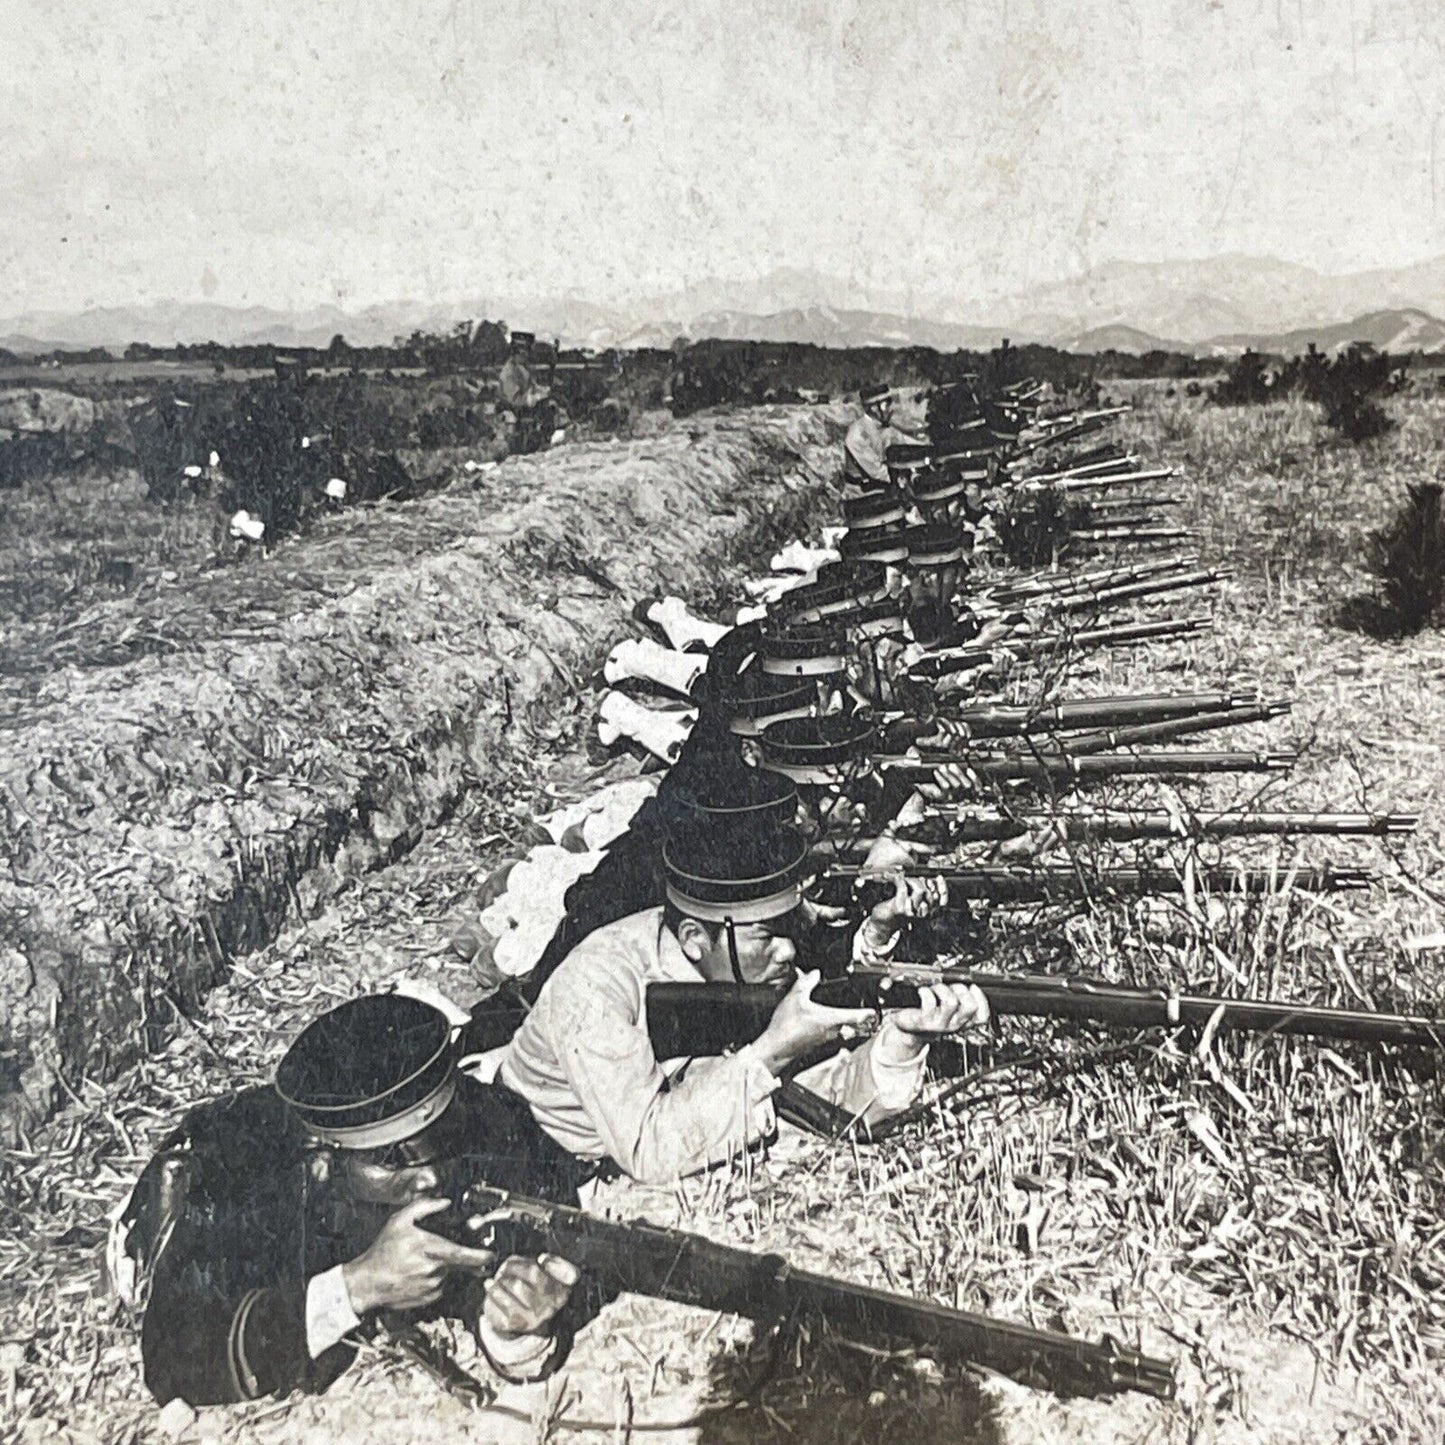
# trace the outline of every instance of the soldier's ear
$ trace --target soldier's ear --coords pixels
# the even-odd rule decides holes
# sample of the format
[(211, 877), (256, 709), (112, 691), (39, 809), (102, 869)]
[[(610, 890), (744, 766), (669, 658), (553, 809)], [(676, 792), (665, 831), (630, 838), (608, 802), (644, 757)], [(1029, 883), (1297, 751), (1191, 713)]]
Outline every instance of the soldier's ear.
[(707, 954), (711, 941), (706, 930), (698, 920), (688, 917), (683, 917), (678, 926), (677, 938), (685, 957), (694, 964), (699, 963)]

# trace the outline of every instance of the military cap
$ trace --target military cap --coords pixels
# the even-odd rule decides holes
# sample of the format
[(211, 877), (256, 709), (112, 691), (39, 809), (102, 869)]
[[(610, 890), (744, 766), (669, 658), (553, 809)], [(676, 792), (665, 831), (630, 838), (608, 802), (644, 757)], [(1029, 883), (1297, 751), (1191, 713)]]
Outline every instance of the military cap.
[(903, 442), (888, 445), (885, 450), (884, 457), (885, 464), (890, 471), (913, 471), (928, 465), (932, 458), (934, 449), (931, 444)]
[(850, 531), (841, 538), (838, 545), (842, 558), (846, 561), (856, 563), (870, 561), (887, 564), (897, 564), (906, 561), (908, 554), (906, 544), (900, 541), (900, 531), (895, 525), (887, 528), (875, 528), (862, 531)]
[(709, 831), (714, 838), (723, 838), (730, 827), (751, 837), (793, 826), (799, 797), (792, 781), (777, 773), (748, 766), (739, 759), (695, 779), (677, 792), (679, 811), (676, 830), (695, 829)]
[(780, 626), (766, 631), (763, 640), (761, 665), (764, 672), (787, 677), (815, 677), (846, 671), (848, 646), (845, 634), (831, 626), (816, 623)]
[(729, 729), (737, 736), (753, 736), (770, 721), (787, 717), (805, 716), (815, 709), (817, 697), (816, 688), (812, 682), (767, 671), (760, 660), (756, 660), (739, 675), (713, 684), (716, 705), (726, 714)]
[(808, 847), (801, 833), (794, 827), (749, 830), (709, 816), (703, 826), (681, 830), (668, 838), (663, 850), (665, 894), (669, 902), (689, 916), (712, 922), (752, 923), (782, 917), (800, 906), (803, 882), (808, 872)]
[(901, 536), (907, 547), (910, 565), (916, 568), (936, 568), (957, 565), (963, 561), (966, 553), (972, 551), (972, 537), (951, 526), (930, 523), (909, 527)]
[(844, 498), (844, 520), (850, 530), (862, 530), (879, 528), (901, 521), (906, 513), (906, 503), (898, 493), (890, 490), (872, 491)]
[(399, 994), (364, 996), (342, 1004), (314, 1020), (293, 1043), (277, 1067), (275, 1090), (306, 1129), (325, 1143), (348, 1149), (381, 1149), (414, 1137), (439, 1119), (453, 1099), (457, 1086), (449, 1019), (434, 1006)]
[(891, 389), (886, 383), (871, 383), (859, 389), (859, 403), (867, 404), (887, 398), (891, 395)]
[(796, 782), (811, 784), (842, 782), (858, 770), (875, 747), (876, 733), (871, 716), (861, 711), (813, 718), (781, 721), (766, 728), (760, 735), (762, 767), (779, 772)]
[(512, 331), (509, 338), (510, 344), (514, 348), (523, 346), (530, 347), (535, 343), (535, 334), (524, 331)]

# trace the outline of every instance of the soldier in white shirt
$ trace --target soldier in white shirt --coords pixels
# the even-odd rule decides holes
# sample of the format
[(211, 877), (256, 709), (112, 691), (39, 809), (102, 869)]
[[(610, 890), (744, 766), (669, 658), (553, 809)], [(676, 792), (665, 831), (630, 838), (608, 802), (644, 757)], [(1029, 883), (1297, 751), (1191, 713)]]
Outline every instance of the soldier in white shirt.
[[(866, 1011), (827, 1009), (811, 1001), (819, 973), (796, 968), (817, 926), (801, 890), (808, 867), (805, 840), (791, 827), (745, 836), (721, 820), (702, 815), (696, 826), (674, 834), (663, 851), (667, 901), (597, 930), (580, 943), (550, 977), (500, 1064), (499, 1080), (526, 1100), (542, 1129), (577, 1157), (600, 1164), (608, 1160), (638, 1181), (668, 1182), (735, 1156), (774, 1131), (773, 1094), (801, 1061), (862, 1032), (873, 1017)], [(926, 989), (920, 1008), (892, 1012), (868, 1042), (797, 1073), (796, 1080), (869, 1124), (911, 1106), (922, 1089), (929, 1040), (987, 1020), (987, 1000), (972, 986)], [(661, 1061), (654, 1055), (646, 1020), (646, 986), (663, 982), (734, 982), (775, 985), (781, 1000), (764, 1035), (734, 1054), (705, 1058)], [(874, 910), (853, 939), (854, 957), (886, 956), (906, 918), (942, 901), (923, 884), (911, 884)]]
[(889, 426), (893, 405), (893, 395), (889, 386), (878, 384), (860, 389), (859, 398), (864, 413), (848, 428), (844, 443), (844, 476), (848, 483), (865, 489), (889, 486), (890, 479), (885, 460), (887, 445), (907, 439), (901, 433), (893, 431)]

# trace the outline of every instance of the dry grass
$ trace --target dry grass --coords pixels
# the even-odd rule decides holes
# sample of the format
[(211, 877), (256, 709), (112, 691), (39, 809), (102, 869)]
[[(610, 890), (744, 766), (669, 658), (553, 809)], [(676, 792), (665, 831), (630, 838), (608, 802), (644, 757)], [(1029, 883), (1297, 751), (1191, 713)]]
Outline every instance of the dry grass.
[[(442, 1439), (567, 1439), (566, 1418), (613, 1425), (679, 1418), (709, 1393), (747, 1397), (744, 1407), (691, 1433), (706, 1440), (1437, 1441), (1445, 1435), (1445, 1099), (1435, 1058), (1224, 1036), (1126, 1039), (1012, 1022), (955, 1061), (971, 1085), (895, 1139), (868, 1147), (787, 1136), (769, 1154), (669, 1191), (611, 1190), (607, 1206), (786, 1253), (800, 1264), (1094, 1336), (1104, 1331), (1181, 1362), (1178, 1403), (1068, 1401), (815, 1344), (772, 1379), (725, 1340), (727, 1321), (637, 1300), (610, 1312), (580, 1341), (564, 1396), (507, 1392), (529, 1423), (460, 1413), (413, 1373), (373, 1359), (325, 1399), (206, 1413), (197, 1429), (244, 1440), (414, 1439), (419, 1422)], [(1441, 926), (1441, 739), (1445, 650), (1433, 635), (1385, 645), (1336, 629), (1331, 620), (1343, 588), (1360, 585), (1352, 549), (1401, 480), (1433, 465), (1439, 402), (1401, 400), (1402, 431), (1357, 453), (1325, 443), (1310, 411), (1292, 406), (1226, 412), (1152, 396), (1131, 422), (1146, 453), (1187, 461), (1211, 557), (1240, 568), (1216, 604), (1216, 632), (1194, 644), (1101, 656), (1070, 672), (1070, 693), (1246, 684), (1297, 698), (1295, 717), (1258, 735), (1307, 743), (1296, 772), (1271, 785), (1263, 806), (1418, 811), (1424, 820), (1415, 839), (1328, 844), (1382, 873), (1370, 892), (1311, 900), (1291, 893), (1227, 912), (1185, 905), (1164, 916), (1126, 907), (1075, 919), (997, 914), (987, 925), (999, 964), (1067, 961), (1081, 972), (1363, 1004), (1440, 998), (1443, 955), (1402, 945)], [(326, 909), (239, 964), (168, 1046), (107, 1089), (85, 1084), (47, 1133), (6, 1160), (1, 1339), (23, 1341), (16, 1411), (34, 1439), (53, 1423), (82, 1437), (126, 1442), (159, 1434), (139, 1388), (134, 1337), (94, 1287), (99, 1221), (180, 1103), (267, 1073), (287, 1035), (319, 1008), (406, 970), (465, 995), (467, 971), (444, 950), (446, 925), (531, 813), (594, 787), (567, 727), (540, 756), (508, 773), (514, 790), (500, 807), (480, 796), (400, 863), (360, 877)], [(1251, 796), (1255, 782), (1218, 779), (1185, 800), (1221, 807)], [(1278, 842), (1254, 845), (1257, 856), (1296, 856)]]

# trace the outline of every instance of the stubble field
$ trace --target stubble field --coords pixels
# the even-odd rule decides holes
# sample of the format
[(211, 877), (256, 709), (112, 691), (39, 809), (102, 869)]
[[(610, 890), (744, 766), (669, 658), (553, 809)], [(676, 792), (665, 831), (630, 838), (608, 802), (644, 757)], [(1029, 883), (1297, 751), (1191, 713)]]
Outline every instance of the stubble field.
[[(1216, 1035), (1136, 1038), (1010, 1024), (964, 1053), (948, 1096), (895, 1139), (869, 1147), (787, 1135), (767, 1155), (666, 1191), (612, 1187), (600, 1205), (782, 1253), (801, 1265), (1091, 1337), (1103, 1333), (1179, 1362), (1179, 1400), (1070, 1401), (815, 1340), (774, 1361), (753, 1358), (735, 1321), (647, 1301), (623, 1300), (583, 1334), (568, 1372), (550, 1386), (504, 1391), (505, 1412), (466, 1413), (410, 1367), (376, 1353), (323, 1399), (271, 1402), (161, 1422), (141, 1391), (133, 1324), (100, 1287), (97, 1253), (105, 1217), (179, 1107), (227, 1085), (263, 1079), (296, 1027), (331, 1002), (407, 974), (465, 995), (475, 984), (445, 941), (484, 877), (536, 814), (637, 767), (625, 757), (600, 772), (586, 759), (593, 700), (586, 693), (398, 860), (360, 876), (326, 905), (244, 958), (150, 1057), (106, 1085), (73, 1080), (69, 1104), (4, 1160), (0, 1383), (5, 1425), (24, 1439), (131, 1441), (180, 1436), (265, 1441), (566, 1439), (583, 1421), (596, 1436), (717, 1440), (1428, 1441), (1445, 1436), (1445, 1102), (1436, 1058)], [(1206, 638), (1068, 667), (1063, 695), (1253, 684), (1296, 702), (1293, 716), (1256, 733), (1262, 746), (1301, 745), (1301, 763), (1266, 793), (1264, 806), (1419, 812), (1413, 839), (1279, 850), (1228, 845), (1229, 858), (1343, 855), (1379, 870), (1366, 893), (1307, 898), (1290, 892), (1246, 910), (1192, 897), (1166, 913), (1114, 908), (1076, 919), (1002, 911), (988, 922), (993, 966), (1049, 966), (1134, 980), (1435, 1012), (1442, 982), (1442, 738), (1445, 648), (1436, 634), (1387, 643), (1341, 625), (1343, 604), (1367, 590), (1362, 544), (1409, 481), (1435, 477), (1445, 443), (1445, 403), (1414, 395), (1391, 402), (1401, 428), (1365, 448), (1337, 448), (1304, 404), (1227, 412), (1144, 387), (1127, 429), (1144, 455), (1182, 468), (1185, 522), (1199, 529), (1204, 559), (1233, 567)], [(1227, 806), (1245, 794), (1227, 782), (1185, 800)], [(1011, 684), (1018, 699), (1036, 696), (1045, 679), (1023, 674)], [(705, 1404), (742, 1403), (683, 1423)]]

